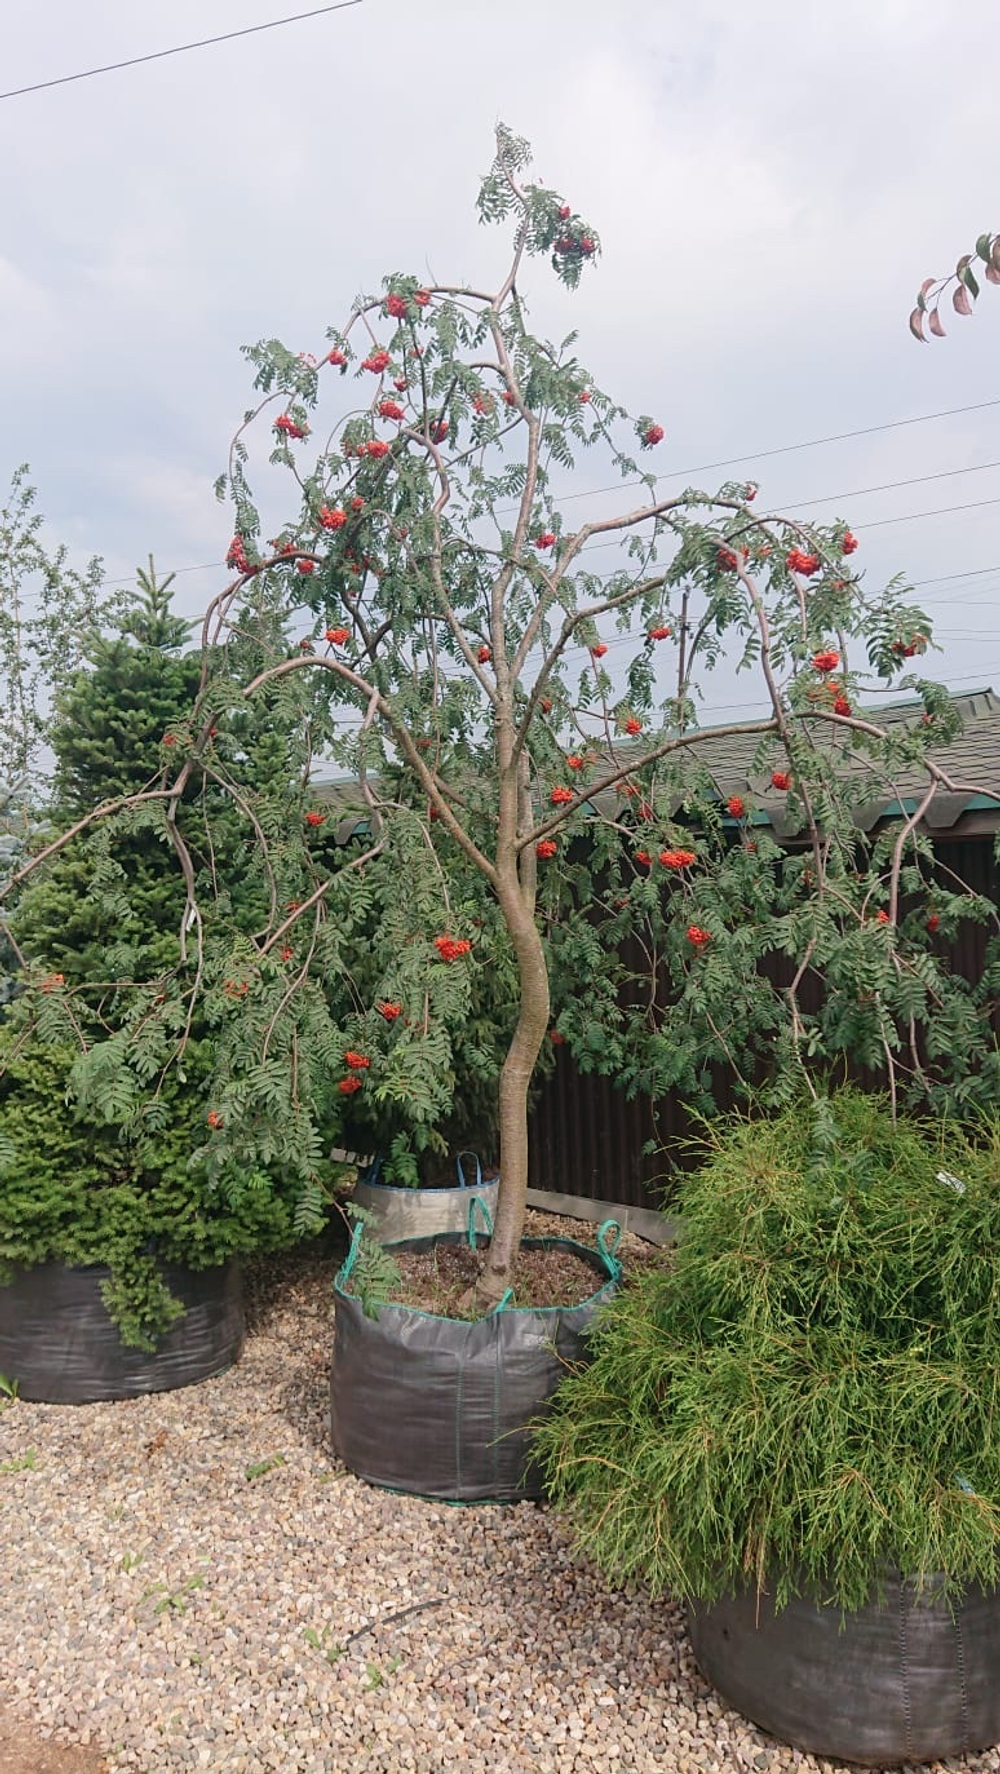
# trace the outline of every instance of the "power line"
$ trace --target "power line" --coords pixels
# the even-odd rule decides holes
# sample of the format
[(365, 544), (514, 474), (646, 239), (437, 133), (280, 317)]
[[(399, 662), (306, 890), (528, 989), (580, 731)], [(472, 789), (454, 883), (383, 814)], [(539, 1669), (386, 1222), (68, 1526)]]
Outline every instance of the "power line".
[(872, 486), (841, 493), (816, 497), (785, 505), (783, 510), (797, 510), (813, 504), (852, 499), (865, 495), (903, 488), (967, 474), (1000, 468), (1000, 461), (968, 466), (945, 471), (938, 471), (925, 475)]
[(325, 5), (308, 11), (158, 51), (0, 93), (0, 101), (138, 65), (208, 46), (262, 32), (362, 4), (364, 0), (337, 0), (336, 4)]
[(987, 567), (913, 581), (914, 586), (941, 584), (973, 577), (978, 577), (998, 570), (1000, 563), (996, 563)]
[[(674, 471), (667, 471), (653, 478), (657, 481), (682, 478), (748, 462), (754, 462), (838, 442), (851, 440), (883, 432), (916, 425), (987, 409), (1000, 405), (999, 397), (984, 402), (880, 424), (840, 434), (832, 434), (819, 438), (765, 450), (751, 451), (733, 458), (724, 459)], [(593, 497), (606, 492), (617, 491), (621, 486), (645, 484), (642, 480), (636, 479), (578, 493), (566, 494), (553, 503), (560, 504), (584, 497)]]
[(925, 518), (982, 508), (1000, 503), (1000, 497), (985, 500), (897, 516), (871, 522), (866, 521), (863, 526), (864, 530), (905, 522), (910, 522)]

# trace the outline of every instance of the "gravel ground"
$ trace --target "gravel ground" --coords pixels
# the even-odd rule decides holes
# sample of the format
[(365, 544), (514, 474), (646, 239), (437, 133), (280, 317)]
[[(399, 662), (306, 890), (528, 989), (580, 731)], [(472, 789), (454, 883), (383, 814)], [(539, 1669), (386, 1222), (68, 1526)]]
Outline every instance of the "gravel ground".
[[(832, 1773), (833, 1765), (779, 1747), (716, 1700), (694, 1669), (679, 1610), (636, 1594), (608, 1593), (595, 1573), (575, 1558), (561, 1522), (539, 1506), (452, 1508), (370, 1489), (339, 1467), (326, 1446), (332, 1261), (302, 1253), (261, 1269), (256, 1278), (251, 1333), (239, 1367), (212, 1383), (133, 1401), (76, 1407), (17, 1404), (0, 1415), (0, 1483), (6, 1546), (0, 1653), (7, 1713), (53, 1741), (88, 1744), (107, 1755), (109, 1770), (164, 1774), (195, 1769), (296, 1774), (539, 1774), (703, 1774), (791, 1767)], [(991, 1752), (947, 1768), (1000, 1771), (1000, 1753)], [(554, 1222), (533, 1214), (531, 1231), (549, 1231)]]

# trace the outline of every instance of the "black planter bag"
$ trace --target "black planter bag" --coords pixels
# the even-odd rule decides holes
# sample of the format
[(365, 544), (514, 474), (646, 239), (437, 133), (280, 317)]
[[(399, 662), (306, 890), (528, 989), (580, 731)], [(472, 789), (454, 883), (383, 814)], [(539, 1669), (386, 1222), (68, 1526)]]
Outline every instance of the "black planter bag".
[[(405, 1305), (379, 1304), (377, 1320), (367, 1317), (347, 1287), (361, 1231), (358, 1227), (348, 1257), (335, 1279), (335, 1331), (331, 1378), (331, 1435), (334, 1450), (352, 1471), (370, 1483), (434, 1499), (456, 1502), (514, 1501), (542, 1496), (541, 1474), (530, 1456), (528, 1422), (538, 1416), (569, 1366), (587, 1358), (587, 1332), (616, 1288), (622, 1268), (615, 1254), (622, 1232), (611, 1219), (599, 1227), (597, 1252), (569, 1239), (524, 1239), (524, 1247), (570, 1249), (602, 1277), (602, 1285), (581, 1304), (564, 1308), (515, 1308), (503, 1303), (487, 1317), (470, 1322), (435, 1315)], [(459, 1234), (387, 1244), (386, 1250), (426, 1250), (463, 1241)]]
[(922, 1592), (896, 1575), (886, 1580), (881, 1601), (849, 1614), (796, 1597), (779, 1613), (752, 1589), (711, 1604), (694, 1603), (687, 1612), (694, 1655), (703, 1674), (736, 1709), (782, 1741), (822, 1757), (882, 1766), (969, 1755), (1000, 1741), (1000, 1593), (977, 1590), (950, 1599), (942, 1594), (940, 1580), (926, 1578)]
[(239, 1357), (244, 1335), (241, 1267), (236, 1258), (199, 1272), (164, 1262), (159, 1268), (168, 1290), (186, 1306), (185, 1314), (170, 1326), (153, 1353), (124, 1346), (101, 1298), (101, 1285), (112, 1273), (104, 1266), (69, 1267), (54, 1261), (16, 1272), (11, 1283), (0, 1287), (0, 1373), (18, 1385), (18, 1395), (27, 1401), (73, 1404), (119, 1399), (186, 1386), (222, 1372)]

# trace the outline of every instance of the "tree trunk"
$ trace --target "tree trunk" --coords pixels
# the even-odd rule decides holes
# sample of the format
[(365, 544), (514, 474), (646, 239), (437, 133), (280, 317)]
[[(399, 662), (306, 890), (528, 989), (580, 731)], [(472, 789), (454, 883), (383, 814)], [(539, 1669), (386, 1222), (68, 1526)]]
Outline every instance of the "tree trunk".
[(479, 1297), (494, 1305), (512, 1283), (523, 1230), (528, 1182), (528, 1091), (549, 1022), (550, 1006), (548, 973), (544, 947), (532, 913), (516, 885), (500, 893), (501, 905), (517, 956), (520, 985), (519, 1017), (501, 1073), (499, 1091), (500, 1183), (496, 1221), (486, 1268), (478, 1287)]

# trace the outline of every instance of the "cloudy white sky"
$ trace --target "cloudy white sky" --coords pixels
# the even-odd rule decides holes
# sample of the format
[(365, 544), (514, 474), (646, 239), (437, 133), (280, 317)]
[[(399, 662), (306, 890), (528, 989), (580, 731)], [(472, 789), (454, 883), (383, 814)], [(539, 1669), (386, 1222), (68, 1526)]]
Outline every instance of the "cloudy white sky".
[[(877, 579), (901, 570), (920, 583), (944, 650), (932, 670), (957, 688), (1000, 681), (1000, 289), (987, 288), (975, 318), (950, 324), (948, 340), (918, 348), (905, 327), (917, 284), (1000, 223), (996, 93), (1000, 16), (995, 0), (967, 0), (960, 12), (931, 0), (604, 0), (423, 0), (364, 0), (356, 7), (151, 63), (0, 101), (0, 485), (26, 459), (52, 535), (125, 577), (152, 550), (160, 567), (178, 569), (184, 611), (195, 614), (219, 585), (232, 522), (211, 491), (250, 389), (239, 346), (268, 334), (306, 351), (389, 269), (483, 283), (499, 262), (500, 239), (477, 228), (472, 204), (498, 116), (534, 142), (537, 172), (601, 229), (605, 257), (575, 297), (559, 291), (543, 265), (533, 271), (533, 318), (556, 335), (580, 327), (580, 353), (604, 388), (666, 426), (655, 467), (666, 475), (735, 456), (746, 460), (700, 478), (713, 486), (728, 472), (758, 478), (766, 505), (848, 520), (864, 545), (855, 561)], [(173, 0), (169, 8), (111, 0), (5, 0), (0, 15), (0, 90), (8, 90), (283, 16), (296, 0)], [(980, 404), (980, 409), (769, 457), (768, 450)], [(721, 681), (714, 712), (725, 713), (742, 691)], [(946, 477), (886, 492), (860, 490), (930, 474)]]

